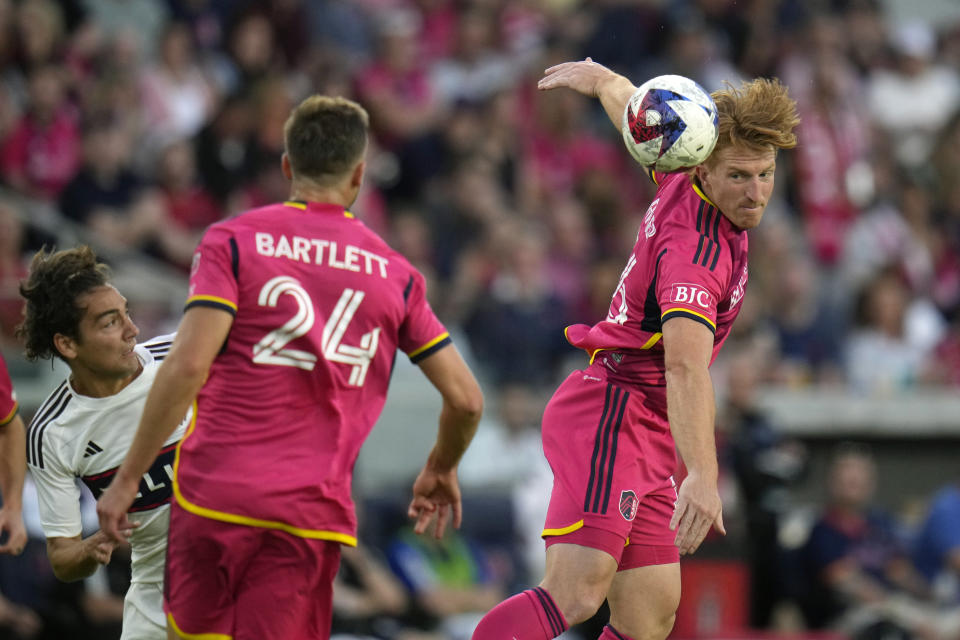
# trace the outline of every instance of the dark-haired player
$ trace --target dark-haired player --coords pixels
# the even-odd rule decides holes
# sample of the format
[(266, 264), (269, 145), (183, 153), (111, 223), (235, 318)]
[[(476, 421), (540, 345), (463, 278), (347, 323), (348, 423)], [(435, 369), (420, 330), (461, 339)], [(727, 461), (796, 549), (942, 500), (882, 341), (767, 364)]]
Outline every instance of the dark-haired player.
[(356, 545), (356, 521), (351, 494), (352, 470), (360, 448), (382, 409), (397, 349), (417, 363), (443, 398), (438, 438), (414, 486), (410, 513), (420, 534), (437, 515), (436, 535), (440, 536), (450, 517), (459, 526), (461, 505), (456, 467), (476, 428), (482, 408), (482, 395), (474, 378), (426, 301), (424, 277), (349, 212), (363, 179), (368, 117), (360, 105), (342, 98), (312, 96), (295, 108), (286, 123), (282, 171), (291, 182), (290, 201), (249, 211), (208, 229), (195, 255), (186, 311), (169, 357), (148, 400), (137, 437), (124, 464), (98, 505), (102, 527), (117, 536), (136, 488), (134, 483), (176, 423), (176, 416), (193, 404), (196, 418), (177, 455), (165, 602), (171, 637), (232, 638), (236, 640), (328, 638), (330, 633), (332, 586), (342, 544)]
[[(99, 531), (82, 539), (80, 492), (76, 479), (83, 481), (96, 498), (106, 488), (131, 444), (149, 389), (174, 336), (161, 336), (137, 345), (138, 330), (128, 312), (127, 301), (109, 281), (109, 271), (88, 246), (51, 253), (40, 251), (33, 258), (28, 276), (19, 289), (26, 302), (25, 318), (18, 330), (25, 341), (25, 353), (28, 360), (60, 358), (70, 367), (70, 374), (43, 402), (28, 427), (26, 452), (29, 468), (37, 488), (41, 523), (47, 538), (48, 555), (56, 577), (67, 582), (84, 578), (109, 561), (118, 542)], [(172, 487), (172, 468), (175, 446), (184, 433), (186, 422), (183, 415), (137, 480), (136, 497), (128, 508), (139, 524), (122, 535), (131, 543), (132, 577), (124, 603), (122, 640), (161, 640), (167, 636), (162, 606), (163, 572)]]
[[(569, 626), (590, 618), (607, 598), (612, 616), (601, 637), (606, 640), (656, 640), (670, 633), (680, 597), (679, 555), (694, 553), (712, 526), (723, 533), (714, 429), (715, 404), (708, 367), (723, 343), (740, 308), (747, 279), (747, 230), (758, 225), (773, 190), (777, 150), (797, 144), (792, 130), (798, 123), (794, 104), (778, 81), (759, 80), (712, 94), (719, 112), (719, 140), (710, 158), (690, 172), (652, 175), (658, 187), (615, 291), (607, 318), (594, 326), (576, 325), (566, 329), (568, 341), (590, 354), (590, 367), (571, 373), (554, 395), (543, 415), (543, 448), (556, 476), (543, 535), (547, 544), (545, 577), (537, 588), (516, 595), (492, 609), (476, 628), (474, 640), (538, 640), (557, 637)], [(539, 89), (567, 87), (600, 100), (617, 129), (634, 87), (630, 81), (589, 59), (551, 67), (540, 81)], [(677, 492), (674, 481), (677, 450), (688, 471)]]

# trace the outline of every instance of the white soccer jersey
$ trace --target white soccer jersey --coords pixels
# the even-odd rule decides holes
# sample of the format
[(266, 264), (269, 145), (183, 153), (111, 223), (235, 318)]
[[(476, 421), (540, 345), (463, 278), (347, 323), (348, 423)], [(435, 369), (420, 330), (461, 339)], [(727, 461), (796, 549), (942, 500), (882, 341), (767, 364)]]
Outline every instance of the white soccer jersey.
[[(37, 488), (41, 524), (47, 537), (71, 537), (81, 534), (80, 488), (78, 480), (86, 484), (97, 499), (106, 489), (132, 444), (147, 397), (160, 364), (171, 346), (173, 335), (164, 335), (138, 345), (134, 348), (144, 368), (141, 374), (117, 394), (99, 399), (77, 394), (67, 378), (43, 403), (28, 428), (27, 445), (27, 461)], [(141, 523), (131, 536), (132, 583), (161, 583), (163, 578), (175, 449), (191, 417), (190, 412), (167, 441), (153, 465), (141, 480), (139, 492), (130, 510), (132, 520)]]

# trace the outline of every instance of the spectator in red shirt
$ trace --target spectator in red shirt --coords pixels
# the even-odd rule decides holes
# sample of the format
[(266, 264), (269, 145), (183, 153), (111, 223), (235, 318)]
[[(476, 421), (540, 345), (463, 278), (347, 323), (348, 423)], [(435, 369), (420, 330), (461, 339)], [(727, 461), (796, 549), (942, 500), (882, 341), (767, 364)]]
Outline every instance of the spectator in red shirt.
[(215, 199), (210, 193), (198, 180), (197, 165), (193, 148), (187, 140), (181, 140), (168, 145), (161, 153), (158, 166), (159, 184), (169, 217), (187, 232), (197, 232), (223, 217), (223, 212)]
[(0, 174), (8, 185), (25, 194), (46, 200), (54, 200), (79, 167), (80, 154), (80, 137), (73, 109), (67, 99), (63, 74), (55, 66), (44, 66), (33, 73), (29, 81), (29, 108), (0, 146)]

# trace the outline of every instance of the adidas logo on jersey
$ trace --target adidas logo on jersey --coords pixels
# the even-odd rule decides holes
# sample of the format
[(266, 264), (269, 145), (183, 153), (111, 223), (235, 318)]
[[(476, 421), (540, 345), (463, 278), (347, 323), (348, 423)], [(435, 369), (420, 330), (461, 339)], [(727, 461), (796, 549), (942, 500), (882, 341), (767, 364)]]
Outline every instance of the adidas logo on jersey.
[(103, 451), (101, 447), (91, 440), (87, 444), (83, 458), (85, 458), (94, 455)]

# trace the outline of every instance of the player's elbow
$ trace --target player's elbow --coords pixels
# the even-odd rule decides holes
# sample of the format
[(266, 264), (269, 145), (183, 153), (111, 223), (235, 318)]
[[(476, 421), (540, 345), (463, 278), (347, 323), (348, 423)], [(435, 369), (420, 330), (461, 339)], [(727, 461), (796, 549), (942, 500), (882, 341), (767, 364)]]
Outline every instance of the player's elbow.
[(695, 361), (691, 358), (669, 358), (665, 358), (664, 369), (667, 378), (686, 378), (707, 370), (703, 363)]
[(445, 395), (444, 400), (448, 409), (454, 412), (464, 419), (473, 422), (478, 422), (482, 415), (484, 407), (484, 398), (481, 390), (479, 386), (475, 381), (471, 381), (471, 383), (463, 385), (454, 392)]
[(53, 573), (56, 578), (61, 582), (67, 583), (76, 582), (82, 578), (80, 576), (76, 576), (62, 568), (53, 567)]
[(74, 582), (84, 579), (86, 576), (77, 571), (74, 567), (67, 563), (55, 561), (51, 556), (51, 566), (54, 576), (61, 582), (67, 583)]

